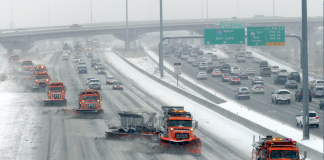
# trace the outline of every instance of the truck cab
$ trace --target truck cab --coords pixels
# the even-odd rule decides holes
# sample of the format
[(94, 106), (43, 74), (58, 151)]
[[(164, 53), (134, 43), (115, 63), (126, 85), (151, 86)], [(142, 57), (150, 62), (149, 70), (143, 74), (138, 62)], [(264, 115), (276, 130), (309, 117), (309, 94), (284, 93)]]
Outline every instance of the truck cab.
[(11, 55), (8, 60), (10, 63), (20, 63), (19, 58), (17, 55)]
[(79, 95), (79, 108), (75, 110), (77, 111), (75, 112), (82, 113), (92, 113), (103, 114), (103, 110), (101, 107), (101, 100), (100, 93), (97, 91), (93, 89), (86, 89), (88, 90), (81, 91)]
[(50, 78), (47, 72), (37, 72), (35, 76), (32, 78), (36, 81), (35, 82), (32, 87), (32, 89), (37, 89), (44, 88), (48, 86), (50, 82)]
[(52, 82), (49, 86), (48, 84), (47, 91), (48, 99), (44, 99), (43, 102), (43, 103), (48, 104), (54, 104), (58, 103), (65, 104), (67, 103), (66, 97), (65, 99), (66, 88), (62, 82)]
[(291, 138), (274, 138), (271, 136), (266, 136), (266, 138), (261, 138), (260, 141), (251, 143), (253, 147), (252, 154), (252, 160), (300, 160), (299, 151), (297, 144), (297, 142), (292, 140)]
[(32, 71), (33, 67), (33, 62), (29, 60), (26, 60), (22, 61), (22, 65), (21, 63), (22, 67), (22, 71)]

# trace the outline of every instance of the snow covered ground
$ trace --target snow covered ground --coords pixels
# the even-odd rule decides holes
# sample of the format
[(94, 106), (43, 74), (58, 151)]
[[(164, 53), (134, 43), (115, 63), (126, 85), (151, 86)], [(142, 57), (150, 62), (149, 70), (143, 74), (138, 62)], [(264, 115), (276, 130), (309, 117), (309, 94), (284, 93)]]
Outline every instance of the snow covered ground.
[[(223, 99), (228, 102), (226, 102), (218, 105), (221, 107), (239, 115), (245, 118), (269, 129), (280, 134), (298, 141), (298, 143), (301, 143), (305, 145), (318, 151), (323, 153), (323, 138), (312, 135), (310, 136), (310, 140), (306, 141), (302, 141), (302, 132), (290, 126), (288, 126), (283, 123), (262, 115), (249, 109), (249, 107), (232, 101), (220, 93), (201, 84), (195, 80), (190, 78), (190, 77), (185, 74), (180, 75), (186, 77), (187, 80), (190, 81), (195, 84), (196, 82), (199, 87), (200, 87), (209, 92), (218, 95), (216, 96)], [(158, 60), (158, 56), (152, 51), (146, 49), (147, 52), (153, 59)], [(164, 64), (167, 68), (168, 68), (172, 70), (173, 68), (166, 60)], [(288, 67), (284, 66), (288, 71)], [(271, 65), (272, 65), (270, 61), (269, 63)], [(283, 66), (282, 64), (279, 66)]]
[[(180, 106), (184, 106), (186, 111), (192, 112), (195, 120), (199, 121), (199, 126), (207, 130), (216, 137), (225, 141), (232, 147), (238, 149), (236, 150), (241, 151), (248, 156), (250, 156), (252, 147), (251, 146), (253, 138), (253, 135), (260, 135), (255, 132), (250, 130), (239, 124), (228, 120), (228, 119), (209, 109), (167, 88), (151, 79), (150, 79), (129, 65), (119, 57), (114, 54), (110, 53), (106, 55), (107, 60), (113, 64), (121, 72), (126, 75), (145, 90), (147, 92), (161, 101), (162, 101), (167, 105)], [(240, 133), (239, 139), (237, 133)]]
[[(40, 144), (39, 139), (39, 132), (41, 128), (41, 119), (42, 111), (40, 107), (42, 104), (41, 100), (38, 100), (40, 95), (39, 93), (30, 93), (23, 82), (23, 78), (18, 79), (17, 75), (19, 70), (19, 67), (14, 68), (8, 65), (6, 58), (0, 58), (0, 74), (6, 73), (10, 78), (4, 81), (0, 81), (0, 98), (1, 102), (0, 123), (0, 159), (35, 159), (37, 148)], [(39, 61), (34, 64), (48, 62), (53, 54), (53, 53), (47, 53), (46, 57)]]

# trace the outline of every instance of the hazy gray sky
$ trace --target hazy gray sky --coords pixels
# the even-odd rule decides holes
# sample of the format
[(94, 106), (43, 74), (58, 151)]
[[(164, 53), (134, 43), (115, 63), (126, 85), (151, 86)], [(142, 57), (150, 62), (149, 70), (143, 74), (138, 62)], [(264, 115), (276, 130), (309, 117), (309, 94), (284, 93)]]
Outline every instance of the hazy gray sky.
[[(90, 23), (90, 0), (12, 0), (13, 6), (13, 19), (15, 28), (49, 26), (48, 5), (49, 1), (50, 17), (50, 26), (61, 25), (69, 25), (75, 23), (81, 24), (84, 23)], [(273, 16), (273, 0), (208, 0), (209, 18), (229, 18), (235, 16), (241, 18), (248, 18), (257, 15)], [(207, 12), (207, 0), (163, 0), (164, 19), (202, 19), (202, 1), (203, 3), (203, 17), (206, 18)], [(93, 23), (100, 22), (125, 21), (125, 8), (126, 0), (92, 0), (93, 16)], [(159, 0), (128, 0), (129, 10), (129, 21), (150, 20), (159, 20)], [(301, 17), (301, 0), (275, 0), (275, 15), (287, 17)], [(9, 28), (9, 23), (11, 20), (11, 0), (0, 0), (0, 29)], [(323, 0), (308, 0), (308, 16), (322, 16), (323, 12)], [(238, 13), (237, 6), (239, 6), (239, 16)]]

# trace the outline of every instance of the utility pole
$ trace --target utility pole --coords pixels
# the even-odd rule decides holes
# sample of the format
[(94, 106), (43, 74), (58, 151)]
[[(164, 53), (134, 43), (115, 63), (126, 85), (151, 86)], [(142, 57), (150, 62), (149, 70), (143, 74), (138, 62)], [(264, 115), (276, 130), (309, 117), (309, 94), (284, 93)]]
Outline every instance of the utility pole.
[(129, 46), (128, 43), (129, 45), (128, 40), (128, 0), (126, 0), (126, 42), (125, 43), (126, 53), (129, 53)]
[(90, 0), (90, 6), (91, 18), (91, 24), (92, 22), (92, 0)]
[(163, 77), (163, 18), (162, 14), (163, 16), (162, 4), (162, 0), (160, 0), (160, 36), (159, 51), (159, 63), (160, 77)]
[(308, 51), (307, 28), (307, 0), (302, 0), (302, 41), (303, 47), (302, 46), (303, 51), (302, 54), (303, 54), (302, 59), (302, 63), (303, 83), (303, 88), (302, 92), (303, 104), (303, 140), (308, 140), (309, 138), (309, 98), (308, 79)]

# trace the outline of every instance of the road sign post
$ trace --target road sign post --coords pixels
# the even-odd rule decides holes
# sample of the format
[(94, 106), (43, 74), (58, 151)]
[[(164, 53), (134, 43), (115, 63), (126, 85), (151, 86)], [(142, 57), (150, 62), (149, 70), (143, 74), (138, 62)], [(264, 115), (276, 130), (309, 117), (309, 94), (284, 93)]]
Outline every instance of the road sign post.
[(247, 27), (247, 46), (285, 46), (285, 26), (269, 26), (267, 27)]
[(205, 29), (204, 32), (204, 38), (205, 44), (245, 44), (245, 29), (243, 28), (240, 28), (236, 29)]
[(174, 73), (177, 74), (177, 88), (178, 86), (178, 76), (181, 75), (181, 63), (174, 63)]

